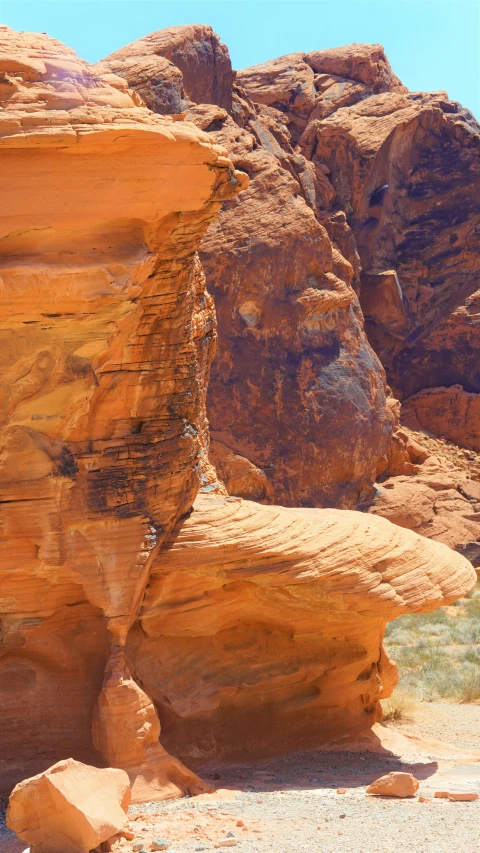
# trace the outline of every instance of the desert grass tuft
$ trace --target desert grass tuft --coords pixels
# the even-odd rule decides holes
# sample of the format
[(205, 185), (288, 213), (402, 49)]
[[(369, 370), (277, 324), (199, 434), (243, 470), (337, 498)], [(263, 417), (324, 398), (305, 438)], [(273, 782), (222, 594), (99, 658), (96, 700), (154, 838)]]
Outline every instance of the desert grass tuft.
[(413, 722), (418, 705), (418, 699), (400, 688), (396, 688), (390, 698), (381, 701), (382, 711), (382, 721), (385, 723), (402, 723)]
[(444, 699), (460, 702), (480, 702), (480, 582), (472, 591), (453, 605), (423, 614), (411, 614), (399, 618), (387, 626), (385, 645), (390, 656), (397, 664), (400, 675), (400, 689), (408, 695), (414, 695), (424, 700)]

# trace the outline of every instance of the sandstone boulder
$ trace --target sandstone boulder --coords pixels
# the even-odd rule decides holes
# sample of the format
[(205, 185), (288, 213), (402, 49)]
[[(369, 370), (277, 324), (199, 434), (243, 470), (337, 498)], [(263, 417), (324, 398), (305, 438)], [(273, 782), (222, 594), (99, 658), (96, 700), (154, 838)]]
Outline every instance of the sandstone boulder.
[(125, 823), (131, 795), (127, 773), (118, 769), (101, 769), (83, 764), (71, 758), (57, 763), (43, 773), (19, 783), (11, 793), (7, 814), (7, 824), (22, 840), (30, 845), (31, 853), (87, 853), (121, 831)]
[(413, 797), (419, 789), (419, 781), (410, 773), (394, 771), (379, 778), (366, 788), (366, 793), (382, 796), (389, 796), (405, 798), (406, 797)]

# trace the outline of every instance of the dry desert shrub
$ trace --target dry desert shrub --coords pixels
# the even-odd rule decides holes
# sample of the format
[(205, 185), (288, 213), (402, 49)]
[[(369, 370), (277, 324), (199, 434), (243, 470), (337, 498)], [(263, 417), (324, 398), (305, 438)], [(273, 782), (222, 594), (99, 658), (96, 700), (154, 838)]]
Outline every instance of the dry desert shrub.
[(411, 722), (414, 720), (416, 710), (418, 706), (418, 699), (400, 688), (397, 688), (389, 698), (381, 701), (382, 711), (382, 721), (385, 723), (394, 722), (392, 723)]
[(400, 675), (400, 688), (407, 694), (413, 694), (425, 700), (446, 699), (461, 702), (480, 702), (480, 584), (476, 584), (471, 593), (451, 606), (423, 614), (415, 614), (401, 617), (387, 626), (385, 644), (389, 654), (397, 664)]

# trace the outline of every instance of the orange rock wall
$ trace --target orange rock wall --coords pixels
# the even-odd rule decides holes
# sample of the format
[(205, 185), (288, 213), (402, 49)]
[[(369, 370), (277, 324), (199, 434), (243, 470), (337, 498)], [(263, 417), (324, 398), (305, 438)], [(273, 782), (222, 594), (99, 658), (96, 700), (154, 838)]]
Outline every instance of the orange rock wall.
[(223, 152), (193, 127), (163, 119), (135, 105), (121, 78), (102, 79), (71, 51), (51, 38), (0, 29), (1, 100), (0, 145), (2, 176), (0, 213), (1, 275), (0, 307), (1, 369), (0, 489), (1, 587), (0, 705), (2, 717), (2, 765), (14, 776), (29, 759), (44, 765), (71, 754), (92, 759), (91, 719), (109, 654), (117, 658), (141, 601), (153, 557), (177, 518), (189, 509), (201, 484), (205, 462), (205, 400), (207, 376), (215, 341), (214, 312), (195, 249), (223, 199), (241, 186)]

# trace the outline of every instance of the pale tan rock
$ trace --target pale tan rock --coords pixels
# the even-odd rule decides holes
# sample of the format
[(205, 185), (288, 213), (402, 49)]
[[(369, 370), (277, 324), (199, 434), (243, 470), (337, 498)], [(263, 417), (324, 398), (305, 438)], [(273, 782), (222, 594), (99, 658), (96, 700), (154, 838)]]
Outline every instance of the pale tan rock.
[(412, 774), (404, 772), (393, 771), (376, 780), (366, 788), (366, 793), (382, 796), (389, 796), (405, 798), (406, 797), (413, 797), (419, 788), (419, 782)]
[(117, 769), (99, 769), (68, 759), (59, 762), (43, 773), (19, 783), (11, 793), (7, 814), (7, 824), (24, 841), (30, 844), (31, 853), (87, 853), (121, 831), (125, 823), (131, 795), (128, 776), (124, 771)]

